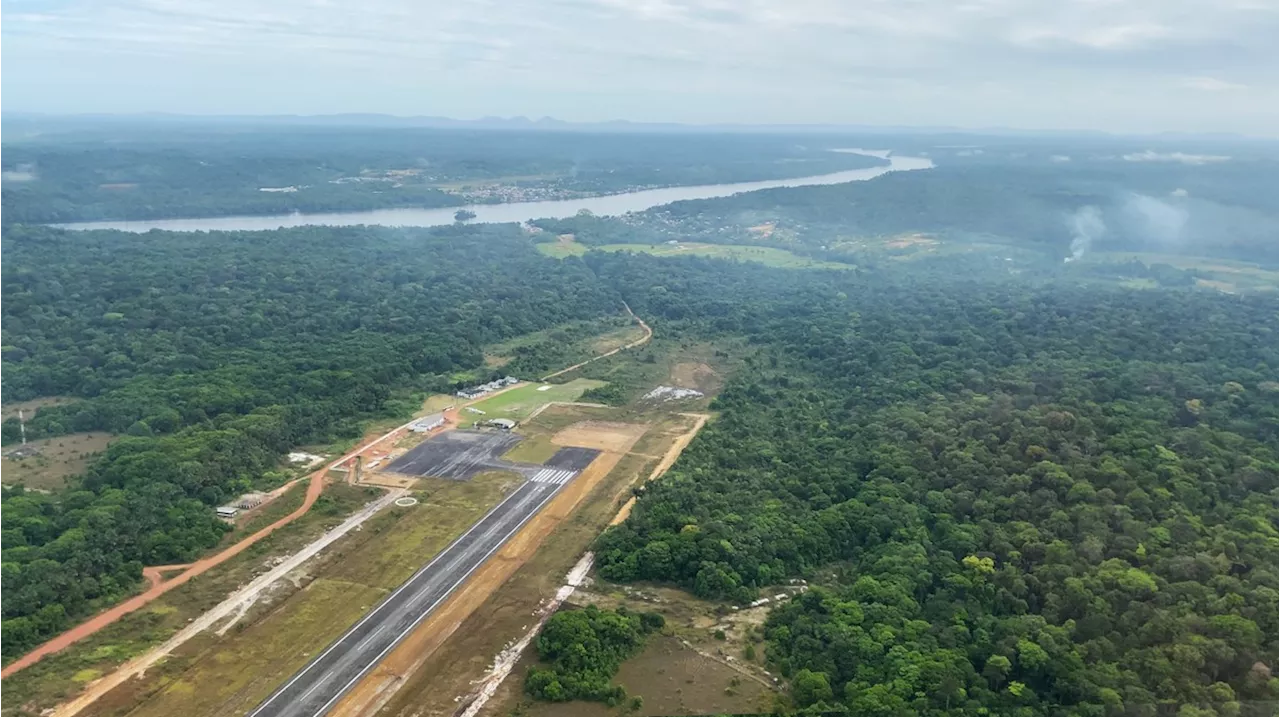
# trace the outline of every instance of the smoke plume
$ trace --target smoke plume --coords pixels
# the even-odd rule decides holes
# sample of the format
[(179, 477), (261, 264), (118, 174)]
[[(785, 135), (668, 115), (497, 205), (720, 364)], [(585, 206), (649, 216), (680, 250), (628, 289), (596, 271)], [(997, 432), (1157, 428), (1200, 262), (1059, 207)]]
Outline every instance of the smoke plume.
[(1133, 193), (1127, 197), (1123, 206), (1131, 221), (1137, 234), (1149, 243), (1166, 247), (1175, 246), (1182, 242), (1190, 213), (1185, 208), (1151, 196)]
[(1090, 205), (1079, 208), (1070, 218), (1069, 224), (1073, 234), (1073, 238), (1070, 246), (1071, 256), (1066, 258), (1065, 262), (1080, 260), (1091, 247), (1094, 241), (1105, 233), (1106, 227), (1099, 209), (1095, 206)]

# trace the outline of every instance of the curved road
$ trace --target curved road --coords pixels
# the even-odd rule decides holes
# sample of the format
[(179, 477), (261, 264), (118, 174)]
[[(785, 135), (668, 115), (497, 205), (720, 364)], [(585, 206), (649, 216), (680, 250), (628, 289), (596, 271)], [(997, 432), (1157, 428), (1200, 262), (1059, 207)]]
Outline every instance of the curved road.
[[(92, 635), (130, 613), (140, 609), (164, 594), (237, 555), (268, 536), (276, 530), (304, 515), (314, 503), (324, 488), (324, 479), (329, 468), (346, 460), (380, 441), (383, 436), (360, 445), (334, 463), (329, 464), (311, 474), (303, 504), (288, 515), (263, 528), (220, 552), (185, 566), (157, 566), (143, 570), (150, 586), (146, 591), (99, 614), (44, 643), (22, 657), (0, 670), (0, 678), (6, 678), (48, 656)], [(162, 572), (184, 567), (183, 572), (166, 581), (162, 581)]]

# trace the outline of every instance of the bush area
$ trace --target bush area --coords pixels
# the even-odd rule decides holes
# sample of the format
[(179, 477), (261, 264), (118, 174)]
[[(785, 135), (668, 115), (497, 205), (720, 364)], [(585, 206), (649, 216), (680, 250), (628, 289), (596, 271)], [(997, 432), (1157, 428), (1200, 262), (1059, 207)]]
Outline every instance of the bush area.
[[(447, 390), (450, 372), (481, 367), (483, 346), (557, 325), (617, 312), (621, 301), (582, 264), (549, 261), (537, 254), (516, 227), (491, 225), (416, 231), (364, 228), (306, 228), (280, 232), (204, 234), (69, 233), (51, 229), (14, 228), (5, 233), (3, 247), (3, 393), (7, 400), (64, 394), (81, 400), (41, 409), (26, 425), (31, 439), (93, 429), (124, 433), (64, 494), (5, 491), (3, 506), (3, 657), (11, 659), (80, 618), (126, 595), (140, 582), (142, 565), (187, 562), (215, 544), (226, 529), (209, 508), (247, 490), (294, 446), (356, 436), (369, 418), (405, 413), (416, 407), (394, 399), (395, 391)], [(17, 420), (2, 424), (5, 442), (18, 440)]]
[(664, 626), (664, 617), (657, 612), (633, 613), (620, 606), (615, 610), (601, 610), (592, 604), (583, 609), (558, 612), (550, 618), (537, 638), (536, 645), (541, 665), (531, 668), (525, 680), (525, 692), (538, 699), (556, 702), (575, 700), (602, 701), (614, 707), (626, 698), (625, 688), (610, 682), (624, 660), (640, 651), (648, 635)]

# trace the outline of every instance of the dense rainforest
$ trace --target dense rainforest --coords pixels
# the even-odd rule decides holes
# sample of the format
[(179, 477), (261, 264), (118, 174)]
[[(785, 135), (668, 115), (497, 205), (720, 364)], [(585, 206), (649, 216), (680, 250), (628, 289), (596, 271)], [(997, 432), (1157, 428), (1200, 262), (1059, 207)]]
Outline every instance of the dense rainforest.
[[(31, 439), (97, 429), (123, 434), (65, 496), (6, 489), (3, 506), (4, 656), (9, 659), (138, 584), (142, 565), (185, 562), (216, 543), (226, 527), (213, 517), (210, 507), (249, 489), (294, 446), (357, 434), (362, 420), (414, 408), (394, 398), (397, 391), (449, 389), (452, 371), (483, 368), (482, 346), (564, 323), (621, 311), (621, 301), (582, 264), (548, 261), (534, 252), (518, 227), (488, 225), (415, 231), (359, 228), (228, 234), (78, 233), (47, 229), (10, 229), (3, 243), (3, 394), (9, 402), (53, 394), (81, 399), (41, 409), (26, 425)], [(19, 437), (16, 419), (2, 427), (6, 443)]]
[[(1179, 288), (1139, 291), (1062, 279), (1048, 270), (1013, 275), (989, 257), (964, 256), (862, 265), (855, 271), (789, 270), (712, 259), (597, 253), (561, 261), (542, 257), (516, 226), (459, 226), (430, 230), (304, 228), (279, 232), (134, 235), (10, 227), (4, 236), (3, 377), (6, 400), (64, 394), (80, 400), (40, 410), (28, 427), (37, 436), (96, 429), (125, 433), (70, 492), (46, 495), (6, 489), (4, 496), (4, 653), (7, 660), (137, 585), (142, 564), (184, 560), (211, 546), (222, 533), (209, 507), (251, 484), (293, 445), (351, 434), (361, 419), (394, 411), (407, 391), (447, 388), (458, 371), (481, 371), (484, 347), (542, 330), (617, 313), (623, 299), (664, 338), (744, 338), (752, 348), (747, 369), (732, 379), (714, 405), (718, 413), (665, 478), (644, 489), (630, 520), (603, 535), (596, 549), (602, 577), (672, 583), (728, 605), (749, 601), (762, 587), (805, 578), (813, 589), (775, 610), (765, 628), (767, 661), (789, 679), (796, 708), (864, 715), (961, 714), (1059, 715), (1156, 714), (1156, 705), (1190, 705), (1186, 714), (1237, 714), (1276, 698), (1276, 299)], [(629, 636), (617, 645), (562, 660), (552, 639), (532, 689), (608, 700), (613, 666), (635, 647)], [(555, 353), (542, 339), (516, 353), (531, 371)], [(612, 626), (613, 620), (565, 621), (566, 635)]]
[[(412, 207), (432, 208), (488, 202), (562, 198), (654, 187), (777, 179), (876, 166), (884, 160), (826, 151), (827, 143), (801, 145), (792, 136), (571, 133), (459, 129), (297, 126), (287, 127), (230, 122), (195, 124), (135, 121), (85, 129), (6, 120), (0, 206), (5, 224), (349, 211)], [(502, 185), (499, 191), (470, 191), (487, 184)]]
[[(808, 284), (752, 304), (723, 282), (712, 295), (696, 288), (697, 261), (682, 262), (688, 282), (627, 280), (616, 259), (590, 257), (653, 322), (686, 321), (694, 310), (713, 317), (709, 326), (744, 332), (763, 350), (717, 399), (718, 420), (706, 427), (664, 479), (645, 488), (629, 520), (599, 538), (596, 557), (604, 578), (675, 583), (705, 597), (745, 604), (762, 587), (804, 577), (816, 587), (773, 612), (766, 627), (768, 662), (790, 679), (795, 707), (862, 715), (968, 714), (1055, 715), (1157, 714), (1157, 705), (1183, 706), (1182, 714), (1273, 714), (1276, 695), (1277, 306), (1274, 297), (1246, 298), (1191, 291), (1137, 291), (924, 277), (898, 283)], [(666, 301), (676, 287), (692, 289), (683, 302)]]

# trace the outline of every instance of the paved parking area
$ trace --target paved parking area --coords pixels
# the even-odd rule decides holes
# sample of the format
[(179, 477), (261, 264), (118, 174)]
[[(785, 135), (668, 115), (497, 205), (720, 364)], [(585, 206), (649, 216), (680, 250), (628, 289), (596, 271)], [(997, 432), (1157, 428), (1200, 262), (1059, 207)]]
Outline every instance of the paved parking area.
[(522, 440), (520, 436), (505, 432), (456, 430), (445, 432), (430, 438), (412, 449), (388, 465), (385, 470), (406, 475), (435, 477), (464, 480), (486, 471), (501, 470), (514, 471), (530, 477), (542, 467), (515, 463), (498, 458)]

